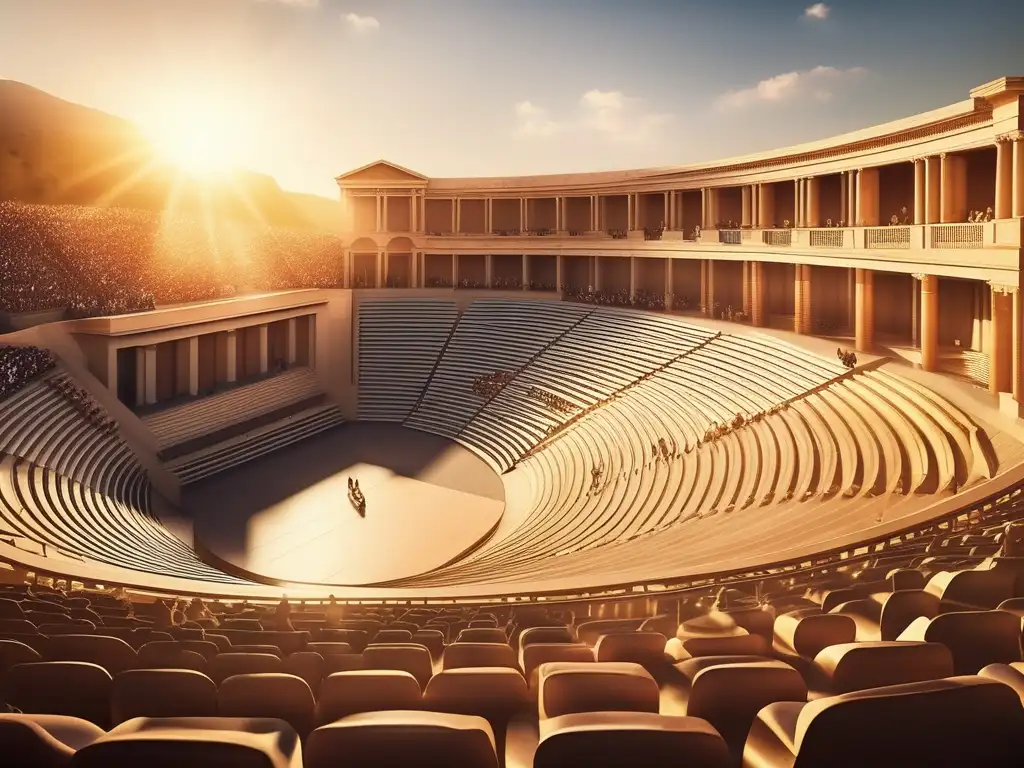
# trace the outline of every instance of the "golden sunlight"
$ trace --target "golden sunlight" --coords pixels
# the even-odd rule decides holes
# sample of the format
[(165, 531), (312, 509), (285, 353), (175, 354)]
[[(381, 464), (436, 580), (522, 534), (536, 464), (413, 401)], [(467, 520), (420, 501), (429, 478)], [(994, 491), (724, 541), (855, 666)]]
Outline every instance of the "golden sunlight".
[(235, 129), (236, 120), (229, 109), (211, 102), (176, 102), (165, 106), (158, 117), (149, 123), (147, 132), (156, 149), (171, 163), (190, 174), (206, 175), (226, 169), (234, 160), (232, 146), (238, 139)]

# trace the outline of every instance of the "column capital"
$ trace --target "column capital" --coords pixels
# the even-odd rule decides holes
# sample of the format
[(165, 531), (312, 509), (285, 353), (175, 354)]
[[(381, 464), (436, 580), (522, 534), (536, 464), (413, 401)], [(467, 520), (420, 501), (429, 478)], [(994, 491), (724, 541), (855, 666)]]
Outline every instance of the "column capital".
[(928, 275), (924, 273), (913, 273), (912, 275), (913, 279), (914, 279), (918, 281), (923, 281)]
[(1020, 130), (1016, 130), (1003, 134), (997, 135), (995, 139), (996, 143), (1007, 142), (1017, 142), (1024, 141), (1024, 131)]
[(1008, 295), (1016, 294), (1018, 291), (1018, 286), (1016, 286), (989, 281), (989, 285), (993, 293)]

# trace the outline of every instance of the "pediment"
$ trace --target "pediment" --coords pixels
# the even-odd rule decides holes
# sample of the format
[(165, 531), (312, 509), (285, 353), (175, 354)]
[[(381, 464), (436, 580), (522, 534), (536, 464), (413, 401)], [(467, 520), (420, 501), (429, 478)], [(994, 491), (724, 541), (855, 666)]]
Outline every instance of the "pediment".
[(388, 184), (403, 183), (421, 183), (428, 181), (426, 177), (410, 170), (383, 160), (379, 160), (369, 164), (340, 175), (335, 179), (339, 182), (354, 182), (365, 183), (372, 182)]

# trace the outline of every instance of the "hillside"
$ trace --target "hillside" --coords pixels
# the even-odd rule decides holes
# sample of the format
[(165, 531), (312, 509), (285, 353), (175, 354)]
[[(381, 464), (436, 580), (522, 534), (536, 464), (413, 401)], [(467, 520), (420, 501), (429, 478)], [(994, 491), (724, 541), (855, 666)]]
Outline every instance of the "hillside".
[(215, 216), (243, 221), (259, 220), (274, 226), (337, 231), (338, 225), (335, 203), (326, 198), (283, 191), (272, 177), (248, 171), (233, 171), (213, 183), (188, 180), (157, 157), (151, 145), (132, 123), (106, 113), (75, 104), (16, 81), (0, 79), (0, 200), (16, 200), (30, 203), (125, 207), (154, 211), (166, 210), (172, 202), (176, 212), (194, 213), (203, 207)]

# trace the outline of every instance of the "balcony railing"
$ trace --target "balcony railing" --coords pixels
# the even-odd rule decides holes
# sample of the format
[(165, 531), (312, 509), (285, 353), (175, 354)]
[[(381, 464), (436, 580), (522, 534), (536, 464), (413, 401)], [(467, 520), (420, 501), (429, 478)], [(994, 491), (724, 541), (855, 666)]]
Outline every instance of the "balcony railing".
[(742, 237), (741, 230), (737, 229), (718, 229), (719, 242), (723, 244), (736, 245), (740, 245), (742, 241)]
[(828, 248), (838, 248), (847, 247), (846, 238), (846, 234), (847, 230), (835, 228), (836, 229), (813, 229), (809, 230), (809, 243), (811, 247)]
[(887, 227), (870, 227), (865, 230), (865, 249), (909, 249), (911, 245), (910, 226), (889, 226)]
[(930, 247), (947, 249), (956, 248), (980, 248), (984, 246), (984, 224), (957, 223), (934, 225), (929, 226), (930, 236)]
[(774, 229), (762, 231), (762, 240), (764, 244), (770, 247), (788, 247), (792, 245), (793, 230), (789, 229)]

